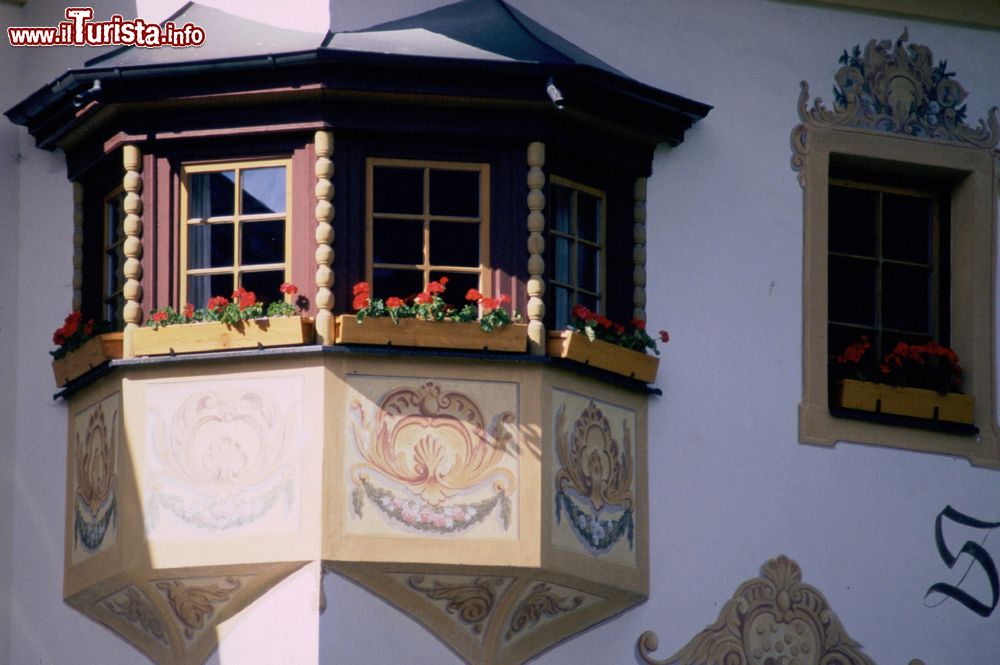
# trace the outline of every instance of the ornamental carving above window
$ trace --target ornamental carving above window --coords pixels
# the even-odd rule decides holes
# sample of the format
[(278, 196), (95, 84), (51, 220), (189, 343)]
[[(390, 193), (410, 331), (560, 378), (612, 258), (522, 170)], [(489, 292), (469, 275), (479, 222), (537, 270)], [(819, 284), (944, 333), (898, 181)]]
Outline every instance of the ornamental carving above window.
[(980, 119), (978, 127), (970, 127), (966, 122), (966, 98), (969, 94), (948, 69), (946, 59), (934, 64), (932, 52), (927, 46), (909, 43), (909, 33), (905, 30), (896, 41), (870, 39), (863, 51), (858, 43), (850, 52), (845, 49), (839, 60), (841, 67), (835, 75), (833, 110), (826, 108), (821, 98), (816, 98), (809, 108), (809, 84), (802, 80), (798, 108), (801, 122), (792, 133), (793, 158), (792, 165), (797, 172), (802, 168), (808, 147), (808, 127), (851, 128), (881, 131), (921, 138), (952, 141), (982, 148), (992, 148), (1000, 137), (996, 106), (990, 109), (986, 120)]

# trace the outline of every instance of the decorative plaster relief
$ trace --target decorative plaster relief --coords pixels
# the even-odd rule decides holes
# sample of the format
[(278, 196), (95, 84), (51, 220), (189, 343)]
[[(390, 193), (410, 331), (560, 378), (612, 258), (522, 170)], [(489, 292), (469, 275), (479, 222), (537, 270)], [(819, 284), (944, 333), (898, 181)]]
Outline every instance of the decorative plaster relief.
[(843, 67), (835, 74), (833, 111), (824, 107), (821, 99), (815, 99), (812, 108), (808, 108), (809, 85), (803, 80), (798, 104), (801, 123), (792, 132), (792, 165), (794, 170), (801, 171), (808, 148), (808, 127), (869, 129), (923, 138), (957, 142), (980, 148), (992, 148), (1000, 137), (996, 106), (990, 109), (987, 120), (980, 119), (978, 128), (967, 126), (965, 100), (968, 94), (942, 60), (935, 66), (930, 48), (910, 43), (906, 30), (894, 44), (889, 40), (870, 40), (863, 51), (857, 44), (849, 54), (846, 49), (838, 60)]
[[(475, 530), (477, 536), (495, 537), (512, 540), (517, 538), (518, 432), (518, 385), (495, 382), (431, 381), (415, 384), (413, 379), (390, 377), (350, 377), (351, 394), (347, 401), (347, 441), (345, 467), (348, 485), (353, 487), (346, 530), (350, 533), (442, 536)], [(374, 509), (366, 510), (366, 502)]]
[(217, 610), (230, 602), (244, 584), (239, 576), (220, 576), (211, 578), (170, 579), (155, 581), (154, 585), (163, 595), (178, 620), (185, 639), (191, 643), (206, 628), (212, 626), (212, 620)]
[(151, 601), (140, 589), (133, 585), (129, 585), (98, 601), (97, 606), (106, 610), (116, 617), (122, 619), (134, 629), (140, 631), (145, 638), (151, 638), (161, 645), (169, 648), (169, 643), (164, 624), (159, 612)]
[(72, 558), (73, 564), (86, 559), (115, 544), (117, 539), (117, 450), (120, 437), (120, 393), (116, 392), (77, 413), (74, 418), (74, 471), (72, 480), (73, 512), (73, 537)]
[(502, 639), (505, 645), (522, 638), (546, 622), (560, 616), (605, 599), (570, 588), (539, 581), (525, 587), (521, 597), (510, 616), (508, 628)]
[(849, 637), (837, 617), (821, 593), (813, 587), (802, 583), (800, 565), (783, 555), (766, 562), (762, 568), (763, 576), (751, 579), (741, 585), (720, 612), (718, 619), (673, 655), (663, 660), (656, 660), (649, 655), (658, 648), (658, 639), (652, 631), (643, 632), (638, 643), (640, 658), (650, 665), (728, 665), (733, 662), (748, 665), (771, 665), (779, 663), (790, 665), (815, 665), (830, 663), (841, 665), (874, 665), (873, 661), (860, 651), (860, 645)]
[(151, 538), (187, 537), (225, 532), (281, 534), (298, 532), (302, 457), (303, 381), (299, 376), (249, 377), (238, 380), (149, 383), (146, 390), (148, 437), (145, 465), (146, 530)]
[(477, 577), (442, 575), (427, 576), (423, 575), (404, 575), (406, 585), (422, 594), (443, 608), (446, 613), (478, 639), (482, 643), (486, 635), (485, 626), (491, 619), (499, 601), (510, 588), (513, 578), (499, 577)]
[(635, 413), (628, 409), (572, 393), (556, 390), (553, 395), (554, 423), (553, 429), (558, 466), (554, 480), (556, 524), (553, 530), (553, 543), (557, 546), (593, 556), (602, 556), (634, 567), (636, 563), (634, 537), (636, 504), (634, 431), (635, 427)]

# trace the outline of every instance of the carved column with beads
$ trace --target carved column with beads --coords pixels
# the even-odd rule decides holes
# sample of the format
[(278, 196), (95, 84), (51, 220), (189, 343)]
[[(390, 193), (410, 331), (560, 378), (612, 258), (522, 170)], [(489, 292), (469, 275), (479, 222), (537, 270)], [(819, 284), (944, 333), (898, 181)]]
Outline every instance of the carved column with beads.
[(633, 317), (645, 321), (646, 315), (646, 222), (647, 178), (636, 178), (634, 189), (633, 220), (633, 287)]
[(528, 343), (530, 352), (536, 355), (544, 355), (545, 351), (546, 334), (544, 325), (545, 307), (543, 299), (545, 284), (543, 277), (545, 264), (544, 260), (545, 242), (542, 234), (545, 227), (544, 209), (545, 199), (543, 190), (545, 183), (545, 176), (542, 168), (545, 162), (545, 144), (540, 142), (533, 142), (528, 145), (527, 154), (527, 161), (529, 168), (527, 179), (529, 190), (527, 201), (529, 212), (527, 223), (529, 232), (528, 243), (528, 268), (529, 278), (527, 284)]
[(332, 224), (335, 214), (333, 203), (334, 187), (332, 180), (334, 173), (334, 165), (331, 158), (334, 150), (334, 138), (331, 131), (316, 131), (314, 139), (316, 155), (315, 170), (316, 183), (315, 188), (316, 203), (315, 214), (317, 225), (315, 231), (316, 249), (315, 256), (317, 267), (315, 278), (317, 288), (316, 299), (317, 316), (315, 321), (317, 340), (320, 344), (328, 345), (333, 343), (334, 331), (332, 310), (334, 305), (334, 296), (332, 290), (335, 278), (332, 268), (334, 257), (333, 245), (336, 232)]
[(123, 246), (125, 283), (123, 289), (124, 300), (123, 319), (125, 324), (124, 349), (124, 357), (134, 357), (134, 350), (132, 344), (132, 331), (138, 328), (142, 321), (142, 305), (143, 293), (140, 281), (143, 273), (141, 260), (142, 256), (142, 246), (141, 239), (143, 231), (142, 217), (143, 207), (141, 196), (142, 188), (142, 156), (138, 146), (128, 145), (123, 148), (123, 159), (125, 170), (123, 185), (125, 192), (124, 206), (125, 218), (123, 224), (125, 238)]

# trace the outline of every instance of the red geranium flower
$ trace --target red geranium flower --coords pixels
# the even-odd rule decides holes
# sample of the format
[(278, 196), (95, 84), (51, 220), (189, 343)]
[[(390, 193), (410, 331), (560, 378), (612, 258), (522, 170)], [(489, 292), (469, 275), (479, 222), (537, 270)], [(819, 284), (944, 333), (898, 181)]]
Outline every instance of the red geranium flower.
[(221, 296), (214, 296), (208, 300), (207, 305), (207, 309), (214, 311), (220, 310), (228, 305), (228, 301), (225, 297)]
[(368, 294), (366, 291), (362, 291), (355, 294), (352, 304), (353, 309), (360, 310), (368, 306), (369, 300)]
[(668, 332), (664, 330), (660, 330), (659, 332), (660, 340), (664, 343), (666, 343), (670, 341), (670, 336)]
[(431, 281), (428, 285), (427, 292), (431, 294), (437, 294), (442, 293), (446, 290), (444, 285), (447, 281), (447, 278), (443, 276), (442, 281)]
[(365, 282), (359, 282), (353, 286), (353, 295), (357, 296), (363, 293), (366, 294), (370, 293), (370, 289), (369, 285)]
[(386, 305), (390, 308), (397, 308), (403, 306), (403, 300), (398, 297), (393, 296), (386, 299)]
[[(415, 299), (418, 304), (429, 304), (433, 302), (433, 298), (430, 292), (424, 291), (417, 295)], [(435, 284), (435, 282), (431, 282), (431, 284)]]
[(152, 313), (151, 318), (152, 322), (161, 323), (166, 321), (168, 317), (167, 312), (163, 311), (159, 311)]
[(646, 326), (646, 322), (644, 320), (637, 318), (633, 318), (630, 322), (633, 327), (640, 330), (645, 330)]
[(470, 301), (477, 302), (483, 298), (482, 294), (475, 288), (468, 289), (465, 299)]
[(183, 314), (185, 318), (189, 319), (193, 318), (194, 314), (194, 305), (189, 303), (185, 305), (183, 310)]
[(294, 284), (286, 282), (279, 285), (279, 291), (283, 294), (290, 295), (294, 295), (298, 293), (298, 287)]

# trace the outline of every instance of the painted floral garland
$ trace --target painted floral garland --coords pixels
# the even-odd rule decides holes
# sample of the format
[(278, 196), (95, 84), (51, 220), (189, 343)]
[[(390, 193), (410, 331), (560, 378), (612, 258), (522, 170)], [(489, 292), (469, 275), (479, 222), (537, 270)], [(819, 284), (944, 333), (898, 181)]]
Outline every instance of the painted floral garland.
[(634, 520), (631, 508), (626, 508), (619, 518), (611, 520), (599, 520), (596, 515), (592, 516), (580, 509), (565, 490), (558, 489), (556, 500), (556, 511), (557, 523), (560, 523), (562, 510), (566, 511), (569, 525), (591, 548), (599, 552), (604, 552), (610, 549), (627, 533), (630, 549), (634, 549)]
[(363, 501), (365, 496), (384, 514), (391, 519), (416, 530), (441, 534), (455, 533), (463, 531), (484, 520), (499, 504), (501, 521), (505, 530), (509, 529), (511, 518), (511, 502), (503, 490), (498, 490), (494, 496), (473, 504), (458, 504), (447, 506), (432, 506), (397, 497), (391, 490), (376, 487), (366, 480), (361, 480), (361, 487), (356, 487), (352, 494), (352, 501), (354, 512), (358, 517), (362, 517)]

